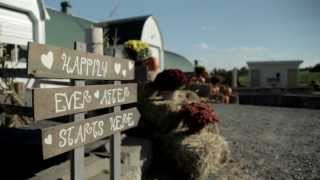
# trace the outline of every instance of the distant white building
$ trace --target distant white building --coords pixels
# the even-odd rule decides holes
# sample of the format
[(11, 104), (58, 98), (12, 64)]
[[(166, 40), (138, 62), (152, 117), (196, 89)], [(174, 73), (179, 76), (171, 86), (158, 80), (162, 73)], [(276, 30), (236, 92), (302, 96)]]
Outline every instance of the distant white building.
[(295, 61), (267, 61), (247, 62), (249, 70), (249, 83), (250, 87), (255, 88), (271, 88), (275, 87), (282, 88), (288, 88), (297, 87), (298, 85), (298, 73), (299, 65), (304, 61), (297, 60)]

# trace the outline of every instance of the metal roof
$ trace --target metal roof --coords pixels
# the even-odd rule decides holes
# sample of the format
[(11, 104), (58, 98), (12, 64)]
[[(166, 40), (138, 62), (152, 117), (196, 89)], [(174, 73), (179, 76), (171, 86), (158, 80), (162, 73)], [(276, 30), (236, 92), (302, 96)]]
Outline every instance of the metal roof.
[[(46, 20), (46, 43), (53, 45), (69, 48), (73, 48), (73, 42), (76, 41), (85, 42), (85, 29), (89, 28), (95, 25), (108, 27), (109, 36), (113, 38), (116, 28), (117, 30), (117, 37), (120, 38), (116, 44), (121, 44), (128, 40), (133, 39), (140, 39), (141, 37), (142, 29), (146, 20), (152, 16), (148, 15), (116, 20), (107, 21), (99, 23), (75, 16), (69, 14), (65, 14), (59, 11), (53, 9), (47, 8), (47, 12), (48, 12), (50, 16), (50, 20)], [(192, 63), (186, 58), (176, 53), (169, 51), (164, 51), (164, 69), (172, 69), (176, 68), (180, 69), (185, 72), (193, 72), (194, 68)], [(110, 37), (110, 41), (114, 40)]]
[(98, 23), (98, 26), (102, 26), (105, 29), (107, 29), (107, 34), (109, 38), (109, 43), (110, 45), (114, 45), (115, 36), (117, 36), (117, 43), (115, 44), (124, 44), (126, 41), (131, 40), (140, 40), (141, 38), (144, 25), (148, 18), (152, 17), (151, 15), (147, 15), (145, 16), (140, 16), (122, 19), (106, 21)]
[(192, 72), (194, 71), (194, 67), (192, 63), (186, 58), (181, 55), (177, 54), (177, 53), (165, 50), (164, 55), (164, 69), (179, 69), (185, 72)]
[(115, 34), (117, 30), (117, 44), (122, 44), (128, 40), (134, 39), (138, 40), (141, 39), (142, 31), (145, 21), (152, 16), (148, 15), (144, 16), (140, 16), (123, 19), (106, 21), (98, 23), (87, 19), (63, 13), (57, 10), (47, 8), (47, 12), (48, 12), (50, 16), (50, 20), (46, 20), (46, 43), (53, 45), (60, 46), (68, 48), (73, 48), (73, 42), (78, 41), (85, 42), (85, 29), (89, 28), (92, 26), (98, 26), (107, 27), (108, 30), (109, 42), (112, 46)]
[(290, 64), (294, 64), (298, 65), (304, 62), (301, 60), (272, 60), (268, 61), (250, 61), (246, 63), (250, 66), (251, 65), (272, 65), (287, 64), (285, 65)]
[(85, 42), (85, 29), (89, 28), (94, 25), (95, 25), (95, 22), (82, 18), (63, 13), (59, 11), (48, 8), (47, 7), (47, 12), (48, 12), (50, 16), (50, 20), (47, 20), (45, 25), (46, 27), (46, 42), (47, 44), (59, 46), (67, 48), (73, 48), (73, 42), (76, 41)]

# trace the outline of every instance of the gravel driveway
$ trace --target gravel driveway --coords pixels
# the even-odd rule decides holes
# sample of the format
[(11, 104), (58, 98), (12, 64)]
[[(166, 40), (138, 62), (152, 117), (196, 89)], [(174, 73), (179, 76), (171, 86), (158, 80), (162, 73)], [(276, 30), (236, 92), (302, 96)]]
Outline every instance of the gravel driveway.
[(221, 132), (230, 145), (233, 157), (230, 164), (223, 169), (218, 175), (209, 177), (211, 179), (253, 179), (262, 180), (266, 179), (287, 180), (293, 179), (320, 180), (320, 110), (267, 107), (261, 106), (233, 105), (225, 105), (215, 104), (214, 108), (218, 113), (221, 120), (220, 125)]

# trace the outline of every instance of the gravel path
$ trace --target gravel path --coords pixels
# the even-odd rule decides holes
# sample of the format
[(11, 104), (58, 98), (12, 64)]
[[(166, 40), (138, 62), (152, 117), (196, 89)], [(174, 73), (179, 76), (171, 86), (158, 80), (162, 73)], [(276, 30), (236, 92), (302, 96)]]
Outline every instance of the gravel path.
[(281, 108), (258, 106), (232, 105), (225, 105), (215, 104), (214, 107), (218, 114), (221, 120), (220, 125), (221, 132), (230, 145), (233, 157), (230, 164), (221, 171), (218, 175), (210, 177), (210, 179), (252, 179), (263, 180), (267, 179), (286, 180), (295, 179), (320, 180), (320, 110)]

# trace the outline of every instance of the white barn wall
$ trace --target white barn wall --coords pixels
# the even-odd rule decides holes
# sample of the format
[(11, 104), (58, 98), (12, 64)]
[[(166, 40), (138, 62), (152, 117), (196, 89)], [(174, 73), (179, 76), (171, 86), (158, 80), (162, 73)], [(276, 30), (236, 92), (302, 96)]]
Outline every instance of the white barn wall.
[(152, 55), (160, 60), (160, 69), (163, 70), (164, 66), (164, 48), (162, 36), (160, 29), (154, 17), (150, 16), (146, 21), (143, 28), (141, 38), (142, 41), (146, 42), (151, 45), (151, 51)]

